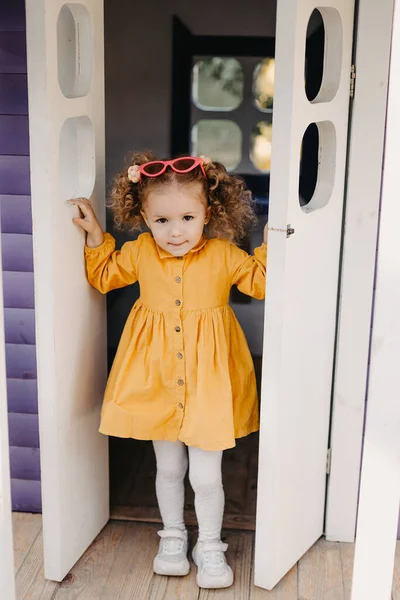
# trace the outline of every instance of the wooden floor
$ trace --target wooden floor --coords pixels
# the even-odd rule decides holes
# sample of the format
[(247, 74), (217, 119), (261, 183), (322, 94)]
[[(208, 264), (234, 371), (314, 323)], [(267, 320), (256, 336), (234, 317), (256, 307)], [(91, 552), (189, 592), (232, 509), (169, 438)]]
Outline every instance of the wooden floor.
[[(13, 517), (17, 600), (226, 600), (350, 600), (352, 564), (354, 548), (352, 544), (342, 544), (326, 542), (322, 539), (309, 551), (271, 593), (253, 586), (253, 559), (254, 533), (247, 531), (224, 531), (225, 539), (229, 544), (228, 559), (235, 573), (235, 585), (231, 589), (215, 591), (198, 589), (195, 580), (196, 569), (192, 567), (190, 574), (184, 578), (170, 578), (153, 575), (152, 562), (158, 546), (157, 525), (133, 522), (110, 521), (84, 555), (61, 584), (44, 580), (43, 572), (41, 515), (14, 513)], [(397, 551), (392, 600), (400, 600), (400, 542)]]

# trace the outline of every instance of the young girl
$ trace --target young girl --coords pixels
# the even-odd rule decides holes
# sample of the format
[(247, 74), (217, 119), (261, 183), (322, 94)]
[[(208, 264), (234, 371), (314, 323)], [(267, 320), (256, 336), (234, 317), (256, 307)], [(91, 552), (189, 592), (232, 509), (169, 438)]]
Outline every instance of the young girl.
[(231, 288), (235, 283), (243, 293), (259, 299), (265, 297), (266, 229), (263, 243), (252, 257), (235, 245), (255, 221), (252, 200), (241, 179), (228, 173), (222, 165), (204, 157), (188, 157), (159, 162), (150, 154), (133, 154), (130, 165), (116, 176), (111, 197), (116, 226), (135, 230), (146, 224), (151, 233), (145, 233), (116, 251), (114, 237), (102, 231), (88, 199), (70, 201), (80, 208), (82, 215), (73, 221), (87, 232), (85, 252), (88, 280), (101, 294), (139, 281), (140, 297), (133, 307), (124, 329), (107, 385), (101, 417), (100, 432), (113, 436), (153, 441), (157, 464), (156, 492), (163, 523), (159, 551), (154, 561), (154, 573), (185, 576), (190, 570), (187, 555), (187, 533), (184, 522), (184, 479), (189, 464), (189, 478), (195, 494), (195, 507), (199, 528), (198, 540), (192, 554), (197, 570), (197, 584), (203, 588), (224, 588), (233, 584), (233, 574), (225, 559), (226, 544), (221, 541), (224, 499), (221, 471), (222, 451), (235, 446), (235, 440), (258, 430), (258, 406), (254, 368), (245, 337), (228, 303)]

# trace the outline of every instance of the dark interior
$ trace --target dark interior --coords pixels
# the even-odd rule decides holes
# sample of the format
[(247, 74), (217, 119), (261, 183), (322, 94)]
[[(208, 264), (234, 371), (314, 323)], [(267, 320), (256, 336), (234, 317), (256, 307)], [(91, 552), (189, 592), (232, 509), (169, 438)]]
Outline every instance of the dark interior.
[[(193, 35), (183, 22), (174, 16), (172, 25), (173, 33), (172, 90), (170, 156), (190, 154), (190, 123), (191, 73), (194, 56), (274, 56), (275, 40), (271, 37)], [(154, 522), (160, 522), (155, 492), (155, 459), (151, 442), (110, 437), (111, 514), (113, 518)], [(259, 433), (237, 441), (236, 447), (224, 452), (223, 475), (226, 499), (224, 526), (230, 528), (255, 529)], [(306, 94), (310, 100), (316, 97), (322, 80), (324, 37), (324, 26), (318, 10), (313, 18), (314, 26), (310, 29), (306, 44), (305, 81)], [(302, 207), (311, 200), (317, 180), (318, 162), (318, 128), (311, 124), (304, 136), (300, 160), (299, 199)], [(269, 173), (249, 174), (239, 172), (251, 190), (256, 201), (260, 233), (268, 217), (269, 193)], [(196, 523), (192, 491), (187, 481), (186, 490), (186, 521), (188, 525)], [(256, 303), (233, 288), (231, 298), (233, 308), (245, 305), (251, 307), (251, 301)], [(262, 352), (253, 355), (259, 391), (260, 393)], [(117, 290), (108, 295), (109, 308), (118, 302), (121, 292)], [(251, 252), (255, 245), (250, 237), (241, 244), (244, 249)], [(109, 347), (109, 363), (111, 367), (116, 348)], [(130, 291), (131, 297), (135, 300), (138, 292)]]

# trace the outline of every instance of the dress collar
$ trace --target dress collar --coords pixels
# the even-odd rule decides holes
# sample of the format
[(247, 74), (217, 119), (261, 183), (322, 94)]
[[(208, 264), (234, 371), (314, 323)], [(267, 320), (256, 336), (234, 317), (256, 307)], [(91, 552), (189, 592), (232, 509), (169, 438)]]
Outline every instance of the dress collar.
[[(206, 244), (208, 242), (208, 238), (207, 237), (203, 235), (200, 239), (198, 243), (188, 252), (188, 254), (197, 252), (203, 248)], [(155, 243), (160, 259), (168, 258), (176, 258), (176, 257), (160, 247)]]

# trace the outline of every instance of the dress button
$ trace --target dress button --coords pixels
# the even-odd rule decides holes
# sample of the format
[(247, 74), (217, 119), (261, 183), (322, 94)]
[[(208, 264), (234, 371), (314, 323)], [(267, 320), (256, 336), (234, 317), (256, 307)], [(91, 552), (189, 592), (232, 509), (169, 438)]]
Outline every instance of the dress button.
[(181, 279), (178, 275), (175, 279), (176, 284), (177, 283), (180, 283), (181, 281)]
[(181, 305), (181, 302), (178, 298), (175, 302), (176, 305), (179, 306)]
[(176, 326), (175, 329), (175, 331), (179, 333), (180, 331), (181, 333), (181, 328), (178, 326)]
[(181, 379), (178, 380), (178, 385), (183, 386), (184, 385), (184, 381)]
[(183, 260), (183, 256), (180, 256), (176, 258), (179, 260)]
[(178, 406), (180, 409), (183, 409), (183, 404), (181, 403), (179, 403)]
[(182, 359), (183, 358), (183, 354), (182, 353), (178, 353), (177, 356), (178, 359)]

